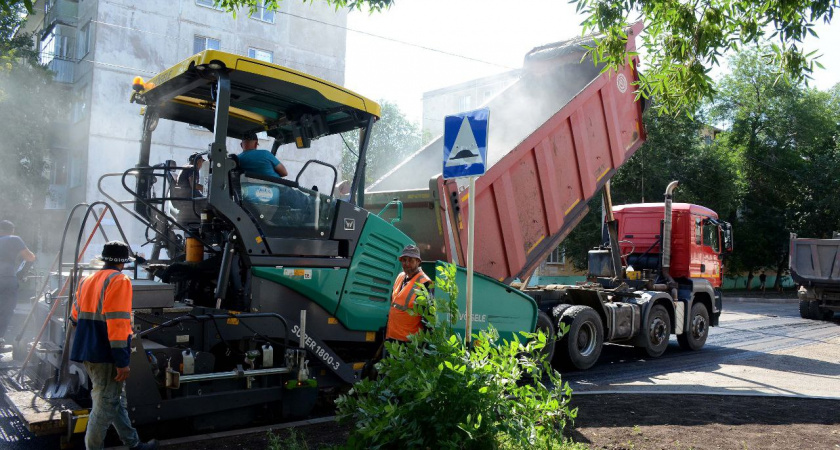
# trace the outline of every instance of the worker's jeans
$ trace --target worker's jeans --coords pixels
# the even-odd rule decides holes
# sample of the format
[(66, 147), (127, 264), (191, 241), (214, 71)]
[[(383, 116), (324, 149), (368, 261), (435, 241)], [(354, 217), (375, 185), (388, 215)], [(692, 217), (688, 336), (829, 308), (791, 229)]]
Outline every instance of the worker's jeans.
[(18, 287), (18, 282), (15, 276), (0, 276), (0, 338), (3, 338), (6, 333), (13, 316), (17, 301)]
[(137, 432), (132, 426), (127, 411), (127, 402), (124, 389), (125, 382), (115, 382), (116, 372), (115, 364), (105, 363), (96, 363), (84, 362), (85, 367), (92, 381), (91, 397), (93, 404), (88, 423), (85, 438), (85, 445), (88, 450), (96, 450), (104, 448), (104, 440), (109, 426), (113, 424), (122, 442), (129, 447), (136, 447), (140, 442)]

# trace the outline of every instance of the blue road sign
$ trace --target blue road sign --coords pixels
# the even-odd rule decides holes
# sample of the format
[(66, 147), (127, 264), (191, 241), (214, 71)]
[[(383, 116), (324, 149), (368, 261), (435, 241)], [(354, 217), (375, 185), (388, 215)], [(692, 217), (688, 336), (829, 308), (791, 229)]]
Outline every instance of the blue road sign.
[(489, 112), (486, 108), (445, 117), (443, 145), (443, 175), (444, 179), (482, 175), (486, 172)]

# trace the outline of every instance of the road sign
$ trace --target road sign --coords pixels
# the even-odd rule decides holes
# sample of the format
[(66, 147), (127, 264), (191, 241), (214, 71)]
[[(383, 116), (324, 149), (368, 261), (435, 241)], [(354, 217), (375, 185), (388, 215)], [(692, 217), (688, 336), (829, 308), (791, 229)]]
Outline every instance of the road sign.
[(443, 175), (444, 179), (481, 175), (485, 173), (487, 164), (487, 145), (489, 114), (489, 109), (481, 109), (445, 117), (443, 147)]

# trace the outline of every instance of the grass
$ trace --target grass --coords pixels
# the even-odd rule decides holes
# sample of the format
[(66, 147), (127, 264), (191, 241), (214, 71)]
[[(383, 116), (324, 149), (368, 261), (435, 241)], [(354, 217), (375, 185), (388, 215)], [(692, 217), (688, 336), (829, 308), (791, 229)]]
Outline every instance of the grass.
[(294, 429), (289, 429), (288, 436), (282, 437), (270, 430), (267, 432), (268, 450), (310, 450), (310, 448), (302, 436), (298, 434)]

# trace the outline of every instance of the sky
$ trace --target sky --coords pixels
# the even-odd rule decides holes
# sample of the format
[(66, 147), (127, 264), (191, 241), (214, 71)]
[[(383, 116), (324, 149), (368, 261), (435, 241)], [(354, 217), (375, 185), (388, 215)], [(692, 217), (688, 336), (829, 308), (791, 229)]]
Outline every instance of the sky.
[[(412, 121), (420, 123), (422, 114), (422, 96), (424, 92), (521, 67), (525, 54), (534, 47), (579, 36), (583, 18), (575, 13), (574, 6), (565, 0), (520, 0), (516, 2), (496, 0), (398, 0), (388, 11), (371, 14), (361, 10), (349, 13), (348, 23), (345, 86), (371, 99), (394, 101)], [(805, 43), (807, 50), (818, 50), (826, 70), (818, 70), (811, 85), (826, 90), (840, 81), (840, 24), (836, 20), (832, 27), (821, 25), (815, 28), (821, 39), (808, 38)], [(713, 75), (724, 71), (714, 70)]]

